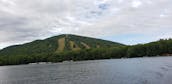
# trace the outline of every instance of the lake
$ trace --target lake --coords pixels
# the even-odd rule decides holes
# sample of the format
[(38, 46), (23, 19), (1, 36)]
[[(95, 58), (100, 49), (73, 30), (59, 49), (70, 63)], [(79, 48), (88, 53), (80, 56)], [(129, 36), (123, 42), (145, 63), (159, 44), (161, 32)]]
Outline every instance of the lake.
[(146, 58), (141, 58), (123, 59), (119, 59), (101, 60), (87, 61), (73, 62), (69, 62), (50, 64), (40, 64), (28, 65), (8, 66), (1, 66), (0, 69), (0, 84), (172, 84), (172, 57), (158, 57), (150, 58), (144, 57)]

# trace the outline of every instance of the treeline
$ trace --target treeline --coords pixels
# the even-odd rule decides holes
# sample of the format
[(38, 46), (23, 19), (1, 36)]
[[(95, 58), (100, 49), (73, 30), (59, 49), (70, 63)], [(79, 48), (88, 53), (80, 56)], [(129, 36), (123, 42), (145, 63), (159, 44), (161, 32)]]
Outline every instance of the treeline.
[(157, 56), (168, 55), (172, 54), (172, 39), (168, 39), (164, 40), (162, 39), (156, 42), (152, 42), (147, 44), (140, 44), (132, 46), (129, 47), (127, 51), (127, 54), (125, 54), (129, 57), (136, 57), (151, 56)]
[(70, 60), (76, 61), (83, 60), (89, 60), (102, 59), (119, 58), (124, 57), (126, 53), (127, 49), (127, 47), (116, 47), (112, 48), (99, 48), (91, 49), (87, 49), (76, 51), (68, 51), (56, 53), (38, 54), (25, 55), (9, 56), (0, 56), (0, 65), (13, 65), (24, 64), (40, 62), (60, 62)]
[(33, 53), (17, 55), (9, 56), (0, 56), (0, 65), (12, 65), (25, 64), (39, 62), (60, 62), (68, 60), (78, 61), (81, 60), (87, 60), (104, 59), (122, 58), (144, 57), (142, 56), (159, 56), (172, 54), (172, 39), (168, 39), (164, 40), (160, 40), (156, 42), (152, 42), (147, 44), (140, 44), (132, 46), (124, 46), (108, 48), (103, 48), (85, 49), (77, 51), (69, 51), (54, 53), (47, 53), (49, 52), (43, 53), (37, 53), (31, 54)]

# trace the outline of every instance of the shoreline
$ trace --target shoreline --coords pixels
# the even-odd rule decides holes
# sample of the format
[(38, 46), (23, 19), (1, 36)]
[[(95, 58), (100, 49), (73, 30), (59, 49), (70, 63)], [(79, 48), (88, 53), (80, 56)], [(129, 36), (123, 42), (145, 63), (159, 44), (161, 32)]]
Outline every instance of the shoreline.
[(149, 58), (160, 58), (164, 57), (162, 58), (168, 57), (172, 57), (172, 56), (150, 56), (152, 57), (148, 56), (143, 56), (145, 57), (140, 57), (126, 58), (118, 58), (114, 59), (116, 58), (106, 59), (100, 59), (90, 60), (86, 60), (72, 61), (74, 60), (60, 62), (45, 62), (31, 63), (25, 64), (11, 65), (4, 65), (0, 66), (0, 67), (11, 66), (16, 66), (29, 65), (42, 65), (55, 64), (59, 64), (72, 63), (85, 62), (93, 61), (97, 61), (110, 60), (119, 60), (124, 59), (125, 60), (132, 59), (136, 59)]

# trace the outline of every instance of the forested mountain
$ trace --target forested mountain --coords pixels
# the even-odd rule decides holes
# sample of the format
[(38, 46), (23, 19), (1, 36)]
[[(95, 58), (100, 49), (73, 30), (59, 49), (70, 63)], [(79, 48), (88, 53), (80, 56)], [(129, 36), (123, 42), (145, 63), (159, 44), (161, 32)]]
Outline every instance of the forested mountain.
[(161, 40), (145, 44), (141, 44), (129, 46), (114, 42), (97, 39), (93, 38), (71, 35), (67, 34), (69, 35), (61, 35), (45, 39), (46, 40), (37, 40), (26, 44), (13, 46), (7, 47), (0, 51), (0, 65), (8, 65), (25, 64), (39, 62), (60, 62), (68, 60), (78, 61), (79, 60), (87, 60), (102, 59), (121, 58), (131, 58), (135, 57), (154, 56), (161, 56), (172, 55), (172, 39), (161, 39)]
[[(122, 44), (118, 43), (104, 40), (93, 38), (80, 36), (68, 34), (64, 34), (62, 35), (52, 37), (42, 40), (38, 40), (28, 43), (20, 45), (16, 45), (5, 48), (0, 51), (0, 55), (1, 59), (3, 57), (14, 58), (19, 58), (23, 57), (28, 58), (39, 59), (39, 57), (42, 60), (36, 60), (36, 62), (39, 61), (44, 61), (42, 58), (46, 60), (48, 56), (49, 57), (53, 55), (65, 52), (74, 51), (78, 51), (87, 49), (104, 48), (114, 47), (125, 46)], [(19, 59), (15, 59), (17, 60)], [(35, 62), (34, 60), (33, 62)], [(13, 64), (12, 62), (11, 64)]]
[(85, 49), (98, 48), (113, 47), (117, 47), (122, 46), (124, 45), (119, 43), (108, 41), (87, 37), (80, 36), (67, 34), (63, 34), (63, 35), (56, 36), (49, 38), (48, 38), (44, 40), (38, 40), (28, 43), (21, 45), (16, 45), (5, 48), (4, 49), (0, 51), (0, 56), (8, 56), (25, 55), (35, 55), (42, 54), (42, 55), (50, 53), (48, 54), (51, 54), (60, 52), (69, 51), (75, 51)]

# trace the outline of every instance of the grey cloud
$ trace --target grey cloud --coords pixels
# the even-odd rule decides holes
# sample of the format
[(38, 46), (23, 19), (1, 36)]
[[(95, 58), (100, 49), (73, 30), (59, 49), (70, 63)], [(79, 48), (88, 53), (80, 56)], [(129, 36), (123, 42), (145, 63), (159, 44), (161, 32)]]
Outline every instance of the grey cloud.
[[(136, 33), (148, 35), (152, 35), (156, 38), (166, 37), (170, 37), (172, 29), (171, 30), (172, 24), (172, 1), (170, 0), (112, 0), (0, 0), (0, 46), (1, 48), (9, 45), (31, 41), (36, 39), (40, 39), (59, 34), (66, 33), (78, 34), (81, 35), (97, 37), (114, 35), (127, 34)], [(162, 32), (164, 36), (160, 36)]]

